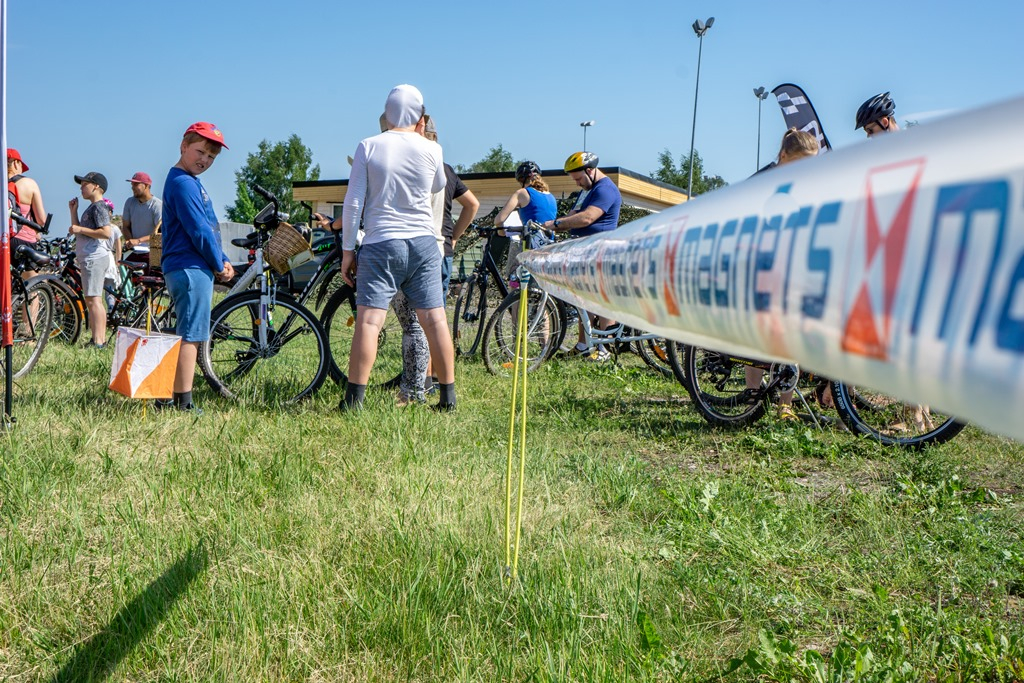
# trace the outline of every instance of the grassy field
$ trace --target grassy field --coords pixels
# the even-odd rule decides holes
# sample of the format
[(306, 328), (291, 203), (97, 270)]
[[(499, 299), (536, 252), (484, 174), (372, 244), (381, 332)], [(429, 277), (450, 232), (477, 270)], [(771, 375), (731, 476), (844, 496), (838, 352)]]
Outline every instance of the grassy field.
[(753, 680), (802, 681), (1024, 680), (1024, 446), (969, 428), (948, 445), (923, 453), (893, 452), (849, 436), (766, 419), (754, 429), (713, 432), (690, 410), (682, 387), (647, 372), (634, 357), (617, 366), (554, 361), (532, 376), (519, 583), (504, 583), (504, 494), (509, 382), (489, 377), (478, 361), (459, 365), (459, 412), (440, 415), (421, 407), (395, 408), (391, 395), (373, 395), (361, 415), (335, 413), (340, 390), (329, 384), (306, 406), (284, 410), (230, 404), (196, 384), (203, 417), (157, 414), (106, 390), (111, 353), (74, 350), (54, 344), (17, 390), (17, 427), (0, 437), (0, 681), (495, 681)]

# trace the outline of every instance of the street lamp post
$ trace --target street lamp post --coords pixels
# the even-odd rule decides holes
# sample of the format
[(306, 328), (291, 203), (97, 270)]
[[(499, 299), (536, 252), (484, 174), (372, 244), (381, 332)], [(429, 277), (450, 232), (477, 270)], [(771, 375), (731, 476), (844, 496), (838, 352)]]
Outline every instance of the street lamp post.
[(759, 159), (761, 140), (761, 106), (764, 100), (768, 97), (768, 93), (763, 86), (754, 89), (753, 91), (758, 100), (758, 127), (757, 158), (755, 172), (760, 169), (760, 164)]
[(592, 126), (596, 123), (594, 120), (590, 120), (579, 123), (583, 130), (583, 152), (587, 151), (586, 139), (587, 129)]
[(705, 23), (698, 19), (691, 25), (699, 40), (698, 64), (696, 81), (694, 109), (691, 137), (689, 178), (689, 182), (687, 196), (687, 202), (692, 196), (692, 192), (694, 161), (693, 155), (694, 151), (695, 131), (697, 104), (699, 92), (699, 79), (702, 50), (702, 43), (705, 33), (710, 29), (714, 22), (714, 18), (710, 16)]

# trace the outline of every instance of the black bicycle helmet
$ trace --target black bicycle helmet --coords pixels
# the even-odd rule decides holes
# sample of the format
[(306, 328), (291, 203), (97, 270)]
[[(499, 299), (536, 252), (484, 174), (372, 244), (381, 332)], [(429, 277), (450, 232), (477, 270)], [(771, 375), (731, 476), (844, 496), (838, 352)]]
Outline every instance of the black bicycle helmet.
[(597, 168), (599, 161), (597, 154), (589, 152), (583, 151), (574, 153), (568, 157), (564, 165), (564, 172), (569, 173), (586, 169), (592, 169)]
[(517, 182), (524, 186), (531, 175), (541, 175), (541, 170), (535, 162), (531, 161), (525, 161), (518, 166), (516, 170), (515, 175)]
[(876, 122), (893, 114), (895, 110), (895, 104), (888, 91), (877, 95), (867, 100), (861, 105), (856, 114), (856, 123), (855, 130), (860, 129), (869, 124)]

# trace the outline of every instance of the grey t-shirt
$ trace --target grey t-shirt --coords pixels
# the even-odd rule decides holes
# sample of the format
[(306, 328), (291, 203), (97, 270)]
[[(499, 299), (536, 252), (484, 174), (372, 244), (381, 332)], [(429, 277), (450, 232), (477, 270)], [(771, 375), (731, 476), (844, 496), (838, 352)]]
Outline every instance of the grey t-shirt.
[(139, 202), (133, 195), (125, 203), (122, 216), (124, 223), (129, 224), (129, 231), (133, 239), (137, 239), (151, 235), (161, 219), (162, 209), (162, 201), (154, 196), (145, 202)]
[[(106, 257), (110, 252), (108, 239), (96, 239), (79, 233), (76, 237), (76, 257), (82, 261), (89, 261), (102, 257)], [(91, 204), (81, 215), (79, 224), (83, 227), (93, 229), (101, 228), (111, 224), (111, 216), (106, 204), (101, 200)]]

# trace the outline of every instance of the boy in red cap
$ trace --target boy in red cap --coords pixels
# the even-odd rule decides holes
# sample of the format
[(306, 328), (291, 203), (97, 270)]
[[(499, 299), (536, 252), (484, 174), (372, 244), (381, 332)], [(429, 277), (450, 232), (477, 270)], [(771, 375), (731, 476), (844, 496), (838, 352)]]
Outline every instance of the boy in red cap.
[(182, 339), (174, 383), (174, 401), (158, 401), (157, 405), (202, 414), (192, 401), (192, 390), (199, 345), (209, 338), (211, 310), (214, 278), (225, 283), (233, 277), (234, 271), (221, 246), (213, 204), (198, 177), (212, 165), (222, 149), (227, 149), (222, 133), (212, 123), (198, 122), (187, 128), (180, 145), (180, 160), (169, 172), (164, 185), (162, 216), (162, 266), (167, 287), (172, 297), (177, 323), (177, 333)]

